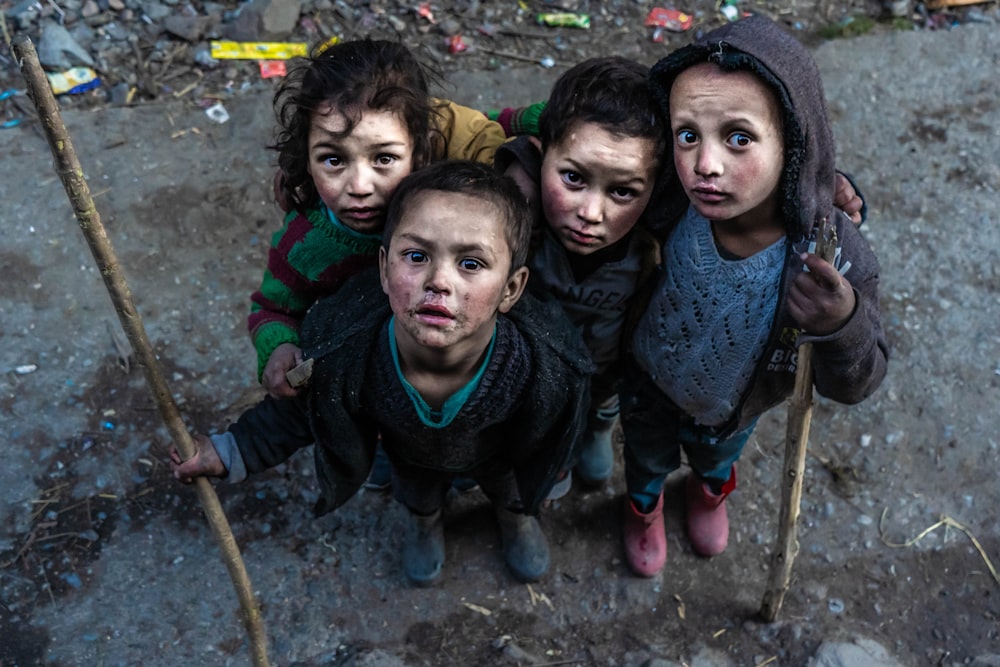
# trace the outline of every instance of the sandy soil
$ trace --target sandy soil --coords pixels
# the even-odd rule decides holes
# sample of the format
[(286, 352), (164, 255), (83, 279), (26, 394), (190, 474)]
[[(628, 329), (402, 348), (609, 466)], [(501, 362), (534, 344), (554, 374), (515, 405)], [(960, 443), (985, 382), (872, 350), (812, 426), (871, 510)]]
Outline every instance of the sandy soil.
[[(883, 316), (894, 347), (889, 376), (875, 398), (851, 408), (820, 401), (815, 413), (794, 580), (777, 624), (756, 619), (777, 527), (784, 416), (781, 409), (764, 418), (741, 463), (741, 485), (729, 504), (734, 529), (728, 552), (712, 560), (695, 558), (683, 535), (677, 480), (667, 492), (670, 561), (663, 575), (648, 581), (629, 576), (620, 545), (621, 478), (599, 492), (575, 491), (542, 515), (555, 558), (547, 579), (529, 587), (506, 574), (487, 504), (477, 492), (454, 498), (447, 512), (448, 561), (442, 585), (423, 591), (406, 586), (398, 560), (403, 511), (387, 496), (364, 492), (335, 514), (314, 521), (309, 514), (316, 491), (308, 452), (246, 485), (218, 487), (263, 608), (273, 664), (322, 665), (805, 665), (833, 642), (877, 642), (891, 658), (855, 664), (989, 665), (1000, 650), (1000, 582), (989, 568), (1000, 563), (1000, 489), (996, 482), (1000, 377), (1000, 197), (1000, 107), (996, 100), (996, 26), (973, 25), (946, 32), (896, 33), (828, 43), (817, 49), (841, 149), (839, 164), (861, 183), (872, 210), (865, 231), (883, 262)], [(169, 440), (138, 370), (127, 358), (117, 319), (38, 132), (26, 125), (0, 133), (3, 244), (0, 259), (6, 287), (0, 299), (0, 428), (8, 436), (0, 483), (0, 665), (242, 665), (250, 661), (237, 601), (193, 492), (171, 481), (164, 461)], [(244, 315), (279, 218), (269, 198), (273, 158), (263, 148), (272, 127), (268, 94), (254, 92), (227, 102), (231, 121), (214, 125), (200, 109), (171, 103), (65, 114), (93, 193), (177, 402), (193, 429), (218, 429), (258, 397)], [(541, 98), (559, 70), (532, 68), (454, 73), (452, 97), (476, 107)], [(945, 524), (907, 544), (945, 516)]]

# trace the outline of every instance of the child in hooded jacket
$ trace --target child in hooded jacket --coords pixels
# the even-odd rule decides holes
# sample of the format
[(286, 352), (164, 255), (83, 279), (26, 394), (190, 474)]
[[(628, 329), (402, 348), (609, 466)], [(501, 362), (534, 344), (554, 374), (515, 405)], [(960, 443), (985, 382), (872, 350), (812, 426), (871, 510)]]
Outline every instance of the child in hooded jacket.
[[(626, 487), (624, 537), (627, 560), (634, 573), (652, 577), (665, 566), (667, 552), (663, 518), (663, 486), (668, 475), (680, 466), (682, 450), (692, 470), (685, 481), (687, 531), (695, 552), (707, 556), (721, 553), (727, 546), (729, 527), (725, 501), (736, 485), (735, 465), (760, 415), (788, 397), (794, 384), (797, 348), (812, 343), (815, 386), (820, 395), (849, 405), (866, 399), (879, 385), (887, 372), (888, 348), (880, 320), (877, 258), (849, 217), (834, 207), (835, 149), (818, 68), (806, 49), (767, 17), (751, 16), (718, 29), (658, 62), (650, 72), (653, 95), (669, 123), (671, 143), (664, 201), (681, 204), (663, 211), (671, 224), (649, 301), (628, 340), (630, 347), (621, 396)], [(808, 251), (823, 220), (833, 223), (839, 243), (832, 265)]]
[[(549, 99), (538, 115), (538, 104), (521, 111), (508, 109), (495, 115), (513, 131), (530, 133), (537, 114), (537, 139), (524, 135), (498, 148), (494, 166), (516, 178), (531, 202), (536, 218), (536, 237), (529, 263), (531, 270), (529, 287), (555, 296), (579, 330), (595, 364), (587, 426), (579, 444), (573, 470), (584, 485), (601, 486), (612, 474), (615, 462), (612, 434), (619, 412), (619, 392), (623, 368), (623, 332), (641, 310), (640, 291), (646, 287), (660, 260), (660, 242), (666, 230), (665, 213), (684, 195), (660, 190), (668, 131), (652, 93), (647, 67), (633, 60), (615, 56), (588, 59), (568, 70), (554, 84)], [(863, 203), (847, 178), (839, 179), (837, 204), (858, 212)], [(557, 487), (554, 497), (568, 490), (565, 482)]]

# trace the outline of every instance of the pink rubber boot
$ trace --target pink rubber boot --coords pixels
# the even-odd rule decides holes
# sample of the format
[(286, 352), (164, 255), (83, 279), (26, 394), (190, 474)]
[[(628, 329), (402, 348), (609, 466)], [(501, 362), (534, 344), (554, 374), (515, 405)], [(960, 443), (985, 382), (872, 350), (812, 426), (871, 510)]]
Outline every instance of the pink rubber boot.
[(714, 494), (709, 485), (693, 472), (686, 479), (687, 516), (686, 521), (689, 538), (696, 553), (708, 557), (718, 555), (726, 549), (728, 543), (729, 525), (725, 503), (726, 497), (736, 488), (736, 474), (734, 465), (730, 477), (719, 494)]
[(637, 575), (643, 577), (653, 577), (663, 569), (667, 555), (667, 548), (663, 518), (663, 496), (662, 490), (656, 505), (650, 513), (644, 514), (638, 511), (630, 499), (626, 496), (624, 519), (624, 541), (627, 561), (632, 571)]

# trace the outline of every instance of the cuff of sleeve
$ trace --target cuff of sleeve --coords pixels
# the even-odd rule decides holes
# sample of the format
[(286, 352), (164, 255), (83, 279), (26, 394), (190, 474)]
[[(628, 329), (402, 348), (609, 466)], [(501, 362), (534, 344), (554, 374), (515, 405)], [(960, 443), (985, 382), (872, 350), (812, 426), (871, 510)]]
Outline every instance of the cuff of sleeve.
[(254, 344), (258, 358), (258, 383), (262, 380), (264, 368), (276, 348), (281, 344), (288, 343), (299, 345), (299, 337), (298, 332), (281, 324), (273, 323), (260, 328), (254, 337)]
[(244, 481), (248, 475), (244, 460), (239, 450), (235, 437), (229, 430), (224, 433), (210, 436), (211, 441), (228, 473), (226, 478), (229, 483), (238, 483)]

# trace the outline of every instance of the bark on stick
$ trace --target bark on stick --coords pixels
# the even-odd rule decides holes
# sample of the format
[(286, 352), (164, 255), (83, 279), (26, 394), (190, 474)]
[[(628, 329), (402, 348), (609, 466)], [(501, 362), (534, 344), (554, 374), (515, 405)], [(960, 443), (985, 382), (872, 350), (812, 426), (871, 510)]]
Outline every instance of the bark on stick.
[[(147, 383), (174, 442), (183, 457), (188, 459), (195, 454), (196, 449), (171, 394), (147, 336), (140, 316), (136, 310), (129, 287), (92, 198), (80, 164), (61, 116), (58, 105), (37, 57), (35, 47), (25, 34), (13, 39), (12, 47), (31, 99), (37, 111), (56, 164), (57, 170), (73, 208), (75, 216), (97, 264), (120, 321), (133, 349), (138, 363), (143, 367)], [(236, 590), (250, 642), (254, 667), (268, 667), (266, 638), (261, 615), (238, 547), (215, 491), (207, 478), (197, 478), (196, 490)]]
[[(779, 533), (772, 559), (768, 584), (763, 597), (760, 615), (766, 622), (775, 622), (791, 582), (792, 567), (799, 548), (797, 537), (797, 520), (799, 516), (806, 456), (813, 404), (813, 380), (812, 345), (808, 342), (798, 347), (796, 375), (793, 392), (789, 402), (786, 431), (782, 489), (782, 501), (779, 519)], [(832, 264), (837, 244), (837, 236), (832, 224), (826, 219), (818, 231), (816, 254)]]

